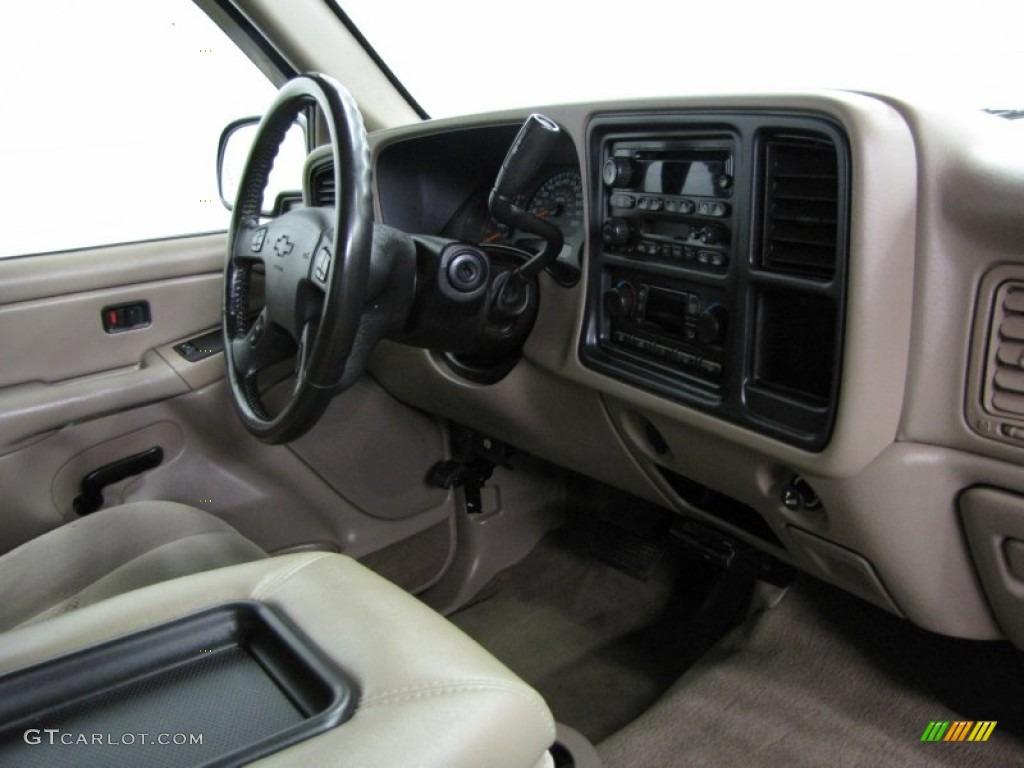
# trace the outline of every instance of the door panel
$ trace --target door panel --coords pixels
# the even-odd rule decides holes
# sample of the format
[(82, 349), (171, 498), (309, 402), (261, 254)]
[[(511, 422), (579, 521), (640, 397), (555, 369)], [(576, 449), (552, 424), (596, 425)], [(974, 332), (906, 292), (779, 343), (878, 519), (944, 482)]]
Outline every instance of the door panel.
[[(222, 235), (0, 261), (0, 345), (4, 364), (0, 368), (0, 454), (64, 425), (188, 392), (189, 386), (155, 350), (219, 323), (221, 267), (225, 245)], [(103, 330), (103, 307), (134, 302), (148, 302), (151, 322), (146, 327), (114, 333)]]
[[(189, 364), (171, 345), (219, 325), (224, 237), (213, 236), (0, 261), (0, 344), (4, 364), (0, 370), (0, 491), (3, 499), (0, 553), (77, 517), (72, 507), (83, 477), (98, 468), (158, 446), (164, 451), (160, 466), (109, 485), (103, 492), (104, 507), (147, 498), (178, 501), (212, 511), (269, 551), (313, 545), (364, 556), (454, 519), (453, 494), (428, 486), (424, 480), (431, 464), (446, 457), (447, 441), (443, 423), (397, 402), (368, 377), (334, 401), (321, 423), (301, 441), (301, 454), (289, 446), (266, 446), (244, 431), (230, 403), (222, 353)], [(148, 300), (153, 322), (146, 329), (105, 334), (99, 312), (108, 304)]]

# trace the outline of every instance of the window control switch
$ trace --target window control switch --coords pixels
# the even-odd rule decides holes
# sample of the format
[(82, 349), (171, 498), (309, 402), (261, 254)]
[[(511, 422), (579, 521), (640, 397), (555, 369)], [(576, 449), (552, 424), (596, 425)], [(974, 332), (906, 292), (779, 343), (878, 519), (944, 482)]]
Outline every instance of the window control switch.
[(181, 343), (174, 346), (174, 350), (187, 361), (194, 363), (223, 351), (223, 339), (220, 330), (215, 330)]

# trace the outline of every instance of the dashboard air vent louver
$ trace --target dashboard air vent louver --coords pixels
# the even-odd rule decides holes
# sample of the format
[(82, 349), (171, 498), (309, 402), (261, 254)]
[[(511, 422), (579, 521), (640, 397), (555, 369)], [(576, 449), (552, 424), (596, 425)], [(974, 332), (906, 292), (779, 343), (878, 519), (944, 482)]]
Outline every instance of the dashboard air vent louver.
[(986, 379), (987, 403), (993, 412), (1004, 413), (1019, 417), (1024, 415), (1024, 282), (1005, 282), (998, 290), (994, 307), (990, 337), (991, 351)]
[(830, 141), (803, 136), (776, 135), (769, 138), (764, 144), (764, 213), (761, 252), (761, 266), (767, 270), (800, 276), (829, 279), (834, 276), (838, 257), (840, 196), (838, 158), (836, 148)]
[(332, 165), (324, 164), (312, 170), (310, 182), (311, 190), (311, 201), (313, 206), (333, 206), (335, 202), (335, 179)]

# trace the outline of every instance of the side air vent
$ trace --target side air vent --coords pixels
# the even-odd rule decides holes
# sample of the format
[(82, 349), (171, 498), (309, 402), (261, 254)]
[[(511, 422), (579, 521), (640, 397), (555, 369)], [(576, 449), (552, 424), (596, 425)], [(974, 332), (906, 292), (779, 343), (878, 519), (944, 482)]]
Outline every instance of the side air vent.
[(834, 276), (838, 259), (840, 200), (838, 153), (831, 141), (804, 136), (776, 135), (768, 138), (764, 145), (764, 211), (761, 256), (761, 265), (765, 270), (800, 276), (829, 279)]
[(1024, 282), (1005, 282), (997, 291), (990, 334), (990, 353), (986, 381), (986, 403), (993, 412), (1024, 417)]
[(313, 206), (333, 206), (335, 202), (335, 181), (332, 164), (325, 164), (313, 169), (311, 173), (310, 185), (311, 189), (311, 201)]

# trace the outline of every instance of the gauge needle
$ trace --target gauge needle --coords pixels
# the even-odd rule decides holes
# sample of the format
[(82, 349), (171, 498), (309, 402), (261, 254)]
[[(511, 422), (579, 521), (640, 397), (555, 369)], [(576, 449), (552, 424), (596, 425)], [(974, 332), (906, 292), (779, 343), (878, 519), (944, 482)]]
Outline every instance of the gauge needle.
[(495, 232), (482, 239), (482, 243), (491, 243), (496, 241), (502, 238), (502, 232)]
[(560, 215), (563, 209), (563, 205), (557, 203), (555, 206), (542, 208), (535, 212), (535, 215), (542, 219), (546, 219), (552, 217), (556, 217)]

